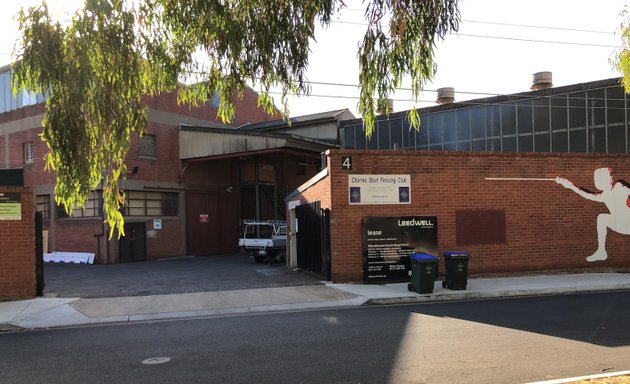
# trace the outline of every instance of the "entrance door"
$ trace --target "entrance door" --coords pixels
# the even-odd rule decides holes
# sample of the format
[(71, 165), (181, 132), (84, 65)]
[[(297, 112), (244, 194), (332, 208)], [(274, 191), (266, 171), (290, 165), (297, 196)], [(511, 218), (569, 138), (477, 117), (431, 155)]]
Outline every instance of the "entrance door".
[(145, 223), (125, 223), (124, 226), (125, 236), (121, 237), (119, 241), (119, 258), (121, 263), (128, 262), (145, 261), (147, 260), (146, 247), (146, 227)]
[(222, 193), (214, 192), (187, 192), (186, 196), (187, 234), (187, 254), (191, 256), (204, 256), (218, 254), (234, 253), (238, 251), (239, 226), (237, 200), (233, 194), (226, 192)]

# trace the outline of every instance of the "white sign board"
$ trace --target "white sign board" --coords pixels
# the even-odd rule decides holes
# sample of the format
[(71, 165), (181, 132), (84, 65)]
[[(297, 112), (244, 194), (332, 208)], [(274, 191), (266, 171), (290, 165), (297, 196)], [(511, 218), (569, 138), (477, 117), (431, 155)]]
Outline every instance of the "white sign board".
[(162, 220), (160, 219), (153, 219), (153, 229), (155, 230), (162, 229)]
[(353, 205), (370, 204), (410, 204), (411, 200), (410, 175), (397, 175), (378, 174), (374, 175), (348, 175), (348, 182), (349, 204)]

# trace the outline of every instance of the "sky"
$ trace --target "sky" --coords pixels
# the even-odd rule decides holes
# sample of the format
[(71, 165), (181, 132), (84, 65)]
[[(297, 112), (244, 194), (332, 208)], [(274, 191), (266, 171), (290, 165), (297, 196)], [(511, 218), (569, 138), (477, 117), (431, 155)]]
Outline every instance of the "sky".
[[(438, 70), (433, 80), (427, 84), (419, 102), (414, 105), (409, 91), (399, 90), (393, 95), (395, 111), (435, 105), (436, 89), (443, 87), (454, 87), (456, 100), (460, 101), (493, 95), (516, 93), (529, 90), (533, 72), (552, 71), (554, 87), (611, 78), (620, 76), (608, 61), (621, 44), (618, 28), (621, 21), (620, 14), (625, 5), (625, 0), (590, 1), (584, 0), (460, 0), (461, 25), (458, 32), (450, 34), (436, 46), (435, 55)], [(312, 84), (311, 96), (289, 97), (290, 116), (295, 116), (347, 108), (358, 117), (358, 67), (357, 56), (358, 44), (366, 28), (363, 13), (364, 3), (360, 0), (345, 0), (347, 7), (334, 17), (330, 27), (316, 29), (316, 41), (312, 44), (307, 78)], [(5, 2), (0, 17), (0, 66), (10, 63), (14, 43), (17, 38), (18, 27), (13, 18), (21, 6), (37, 4), (42, 0), (23, 0), (19, 2)], [(83, 2), (75, 0), (48, 0), (50, 10), (63, 19)]]

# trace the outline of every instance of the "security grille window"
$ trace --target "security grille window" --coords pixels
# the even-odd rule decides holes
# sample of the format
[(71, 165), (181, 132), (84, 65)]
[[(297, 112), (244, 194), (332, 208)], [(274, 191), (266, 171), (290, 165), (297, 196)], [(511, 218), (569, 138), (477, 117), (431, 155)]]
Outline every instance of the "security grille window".
[(124, 216), (177, 216), (177, 193), (163, 192), (128, 191), (126, 195), (126, 203), (123, 212)]
[(36, 198), (36, 210), (37, 212), (41, 212), (42, 214), (43, 219), (50, 219), (50, 195), (37, 195)]
[(156, 139), (155, 135), (146, 135), (146, 134), (141, 137), (139, 144), (139, 156), (146, 157), (157, 158)]
[(34, 143), (32, 142), (27, 142), (23, 144), (23, 148), (24, 162), (26, 164), (30, 164), (34, 162)]
[(57, 206), (57, 218), (86, 218), (101, 217), (103, 206), (102, 204), (101, 193), (100, 191), (93, 191), (88, 198), (85, 203), (83, 208), (77, 206), (72, 210), (71, 215), (68, 215), (63, 204)]

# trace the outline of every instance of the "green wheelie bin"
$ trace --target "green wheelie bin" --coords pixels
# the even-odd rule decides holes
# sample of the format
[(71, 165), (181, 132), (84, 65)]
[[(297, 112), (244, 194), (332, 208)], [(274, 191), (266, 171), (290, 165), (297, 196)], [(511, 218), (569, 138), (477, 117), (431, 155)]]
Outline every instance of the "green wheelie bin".
[(408, 284), (408, 290), (421, 294), (428, 293), (432, 293), (434, 288), (434, 282), (437, 274), (438, 260), (437, 256), (426, 254), (413, 254), (410, 256), (411, 262), (411, 283)]
[(467, 280), (468, 262), (470, 257), (467, 252), (446, 252), (443, 254), (445, 262), (445, 279), (442, 283), (442, 288), (448, 288), (452, 290), (465, 290), (467, 285)]

